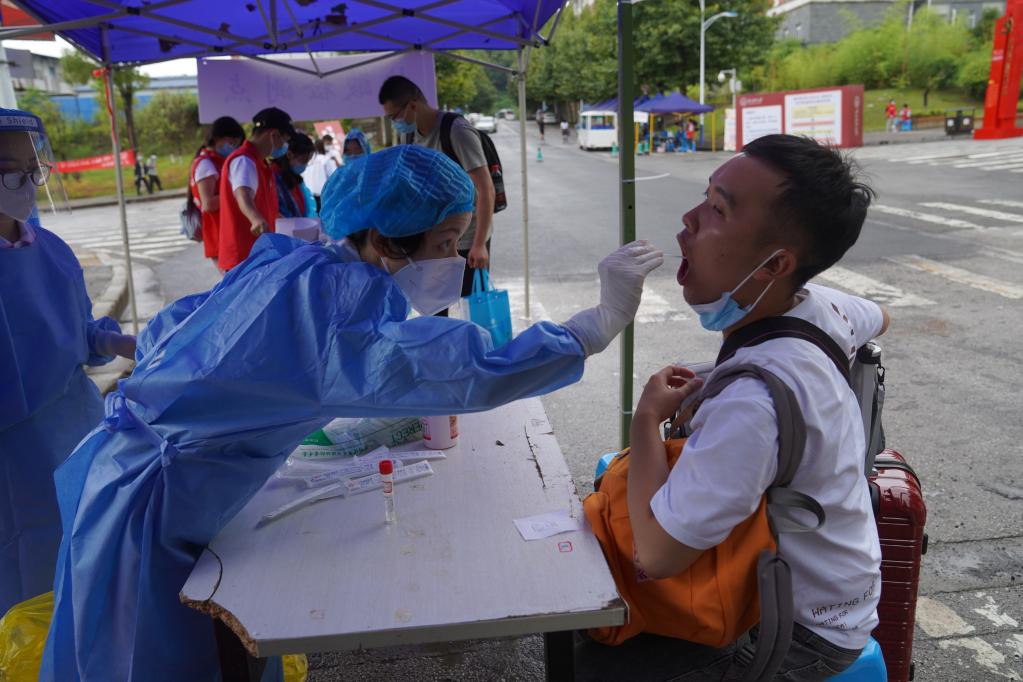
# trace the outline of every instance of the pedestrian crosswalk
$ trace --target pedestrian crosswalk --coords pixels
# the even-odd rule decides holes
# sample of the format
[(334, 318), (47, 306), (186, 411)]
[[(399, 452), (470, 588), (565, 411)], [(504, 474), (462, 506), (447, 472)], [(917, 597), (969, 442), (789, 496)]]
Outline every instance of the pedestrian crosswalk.
[[(132, 204), (128, 206), (129, 243), (132, 257), (139, 259), (142, 263), (157, 264), (189, 247), (194, 244), (181, 235), (176, 213), (177, 203), (163, 201), (144, 204)], [(116, 209), (104, 208), (77, 209), (69, 214), (46, 215), (43, 219), (43, 225), (66, 241), (80, 258), (88, 253), (100, 253), (123, 258), (122, 232)]]
[(922, 151), (919, 145), (894, 145), (856, 154), (865, 158), (878, 158), (889, 163), (910, 166), (928, 166), (948, 169), (990, 172), (1023, 173), (1023, 148), (1020, 144), (1006, 143), (992, 149), (989, 145), (979, 146), (975, 142), (943, 143), (938, 150)]

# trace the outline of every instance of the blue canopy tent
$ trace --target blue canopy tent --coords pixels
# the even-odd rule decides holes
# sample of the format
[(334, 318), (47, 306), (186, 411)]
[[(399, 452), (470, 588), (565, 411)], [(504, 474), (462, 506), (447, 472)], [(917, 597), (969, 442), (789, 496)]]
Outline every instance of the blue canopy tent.
[(658, 95), (634, 106), (634, 110), (657, 115), (676, 113), (707, 113), (715, 110), (712, 105), (701, 104), (683, 95), (678, 90), (666, 95)]
[[(0, 28), (0, 41), (46, 31), (56, 33), (109, 68), (150, 64), (176, 59), (229, 55), (258, 60), (283, 68), (296, 69), (323, 78), (412, 51), (443, 52), (451, 57), (516, 74), (519, 83), (521, 176), (525, 264), (526, 314), (529, 318), (528, 209), (525, 132), (525, 73), (529, 49), (547, 44), (552, 39), (565, 4), (564, 0), (349, 0), (339, 4), (332, 0), (220, 0), (212, 5), (206, 0), (17, 0), (21, 7), (40, 22), (37, 26)], [(339, 69), (323, 72), (315, 60), (315, 52), (369, 52), (365, 61)], [(119, 166), (116, 175), (133, 319), (138, 328), (124, 198), (123, 176)], [(518, 50), (517, 68), (510, 68), (455, 54), (451, 50)], [(308, 53), (312, 70), (268, 56), (285, 53)], [(121, 151), (115, 115), (112, 136), (115, 159)], [(539, 30), (555, 18), (547, 37)], [(117, 104), (108, 86), (109, 106)]]

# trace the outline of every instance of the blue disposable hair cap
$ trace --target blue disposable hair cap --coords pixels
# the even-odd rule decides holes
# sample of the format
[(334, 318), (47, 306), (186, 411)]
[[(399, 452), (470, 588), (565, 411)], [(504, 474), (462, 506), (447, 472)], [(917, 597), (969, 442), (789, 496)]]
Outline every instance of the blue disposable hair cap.
[(424, 232), (437, 225), (450, 215), (473, 211), (475, 204), (475, 188), (467, 173), (444, 154), (421, 146), (401, 145), (360, 157), (342, 167), (330, 176), (321, 194), (322, 202), (321, 219), (324, 230), (335, 240), (374, 227), (385, 237), (401, 237)]

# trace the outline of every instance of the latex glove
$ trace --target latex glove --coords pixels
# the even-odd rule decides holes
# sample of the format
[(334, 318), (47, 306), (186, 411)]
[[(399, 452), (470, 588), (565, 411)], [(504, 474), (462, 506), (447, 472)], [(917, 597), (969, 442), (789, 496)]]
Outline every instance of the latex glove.
[(597, 267), (601, 285), (600, 302), (597, 306), (578, 312), (563, 324), (579, 339), (587, 356), (600, 352), (606, 348), (615, 337), (631, 323), (640, 305), (645, 277), (663, 263), (663, 253), (641, 239), (621, 247), (604, 258)]
[(108, 357), (119, 356), (129, 359), (134, 359), (136, 344), (136, 337), (129, 335), (121, 334), (113, 331), (98, 329), (95, 333), (92, 343), (94, 352), (99, 355)]

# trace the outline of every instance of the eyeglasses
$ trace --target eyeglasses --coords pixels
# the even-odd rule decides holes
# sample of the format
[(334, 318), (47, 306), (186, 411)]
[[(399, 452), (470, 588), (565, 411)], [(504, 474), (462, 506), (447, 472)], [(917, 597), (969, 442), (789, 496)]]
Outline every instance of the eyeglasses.
[(4, 188), (11, 190), (21, 189), (29, 178), (35, 186), (40, 187), (46, 184), (51, 171), (51, 167), (47, 165), (41, 165), (31, 170), (16, 170), (0, 171), (0, 179)]
[(408, 100), (392, 115), (388, 116), (388, 117), (392, 123), (398, 121), (405, 110), (411, 103), (412, 100)]

